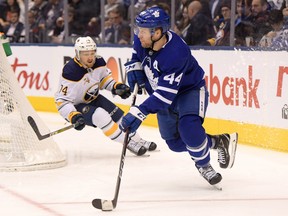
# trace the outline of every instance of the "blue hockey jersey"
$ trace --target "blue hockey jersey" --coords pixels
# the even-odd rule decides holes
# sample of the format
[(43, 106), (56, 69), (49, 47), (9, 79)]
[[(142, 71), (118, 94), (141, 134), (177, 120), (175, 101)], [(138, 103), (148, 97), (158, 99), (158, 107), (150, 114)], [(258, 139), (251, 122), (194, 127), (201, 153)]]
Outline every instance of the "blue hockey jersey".
[(134, 45), (133, 49), (132, 60), (140, 62), (147, 78), (147, 81), (145, 87), (150, 97), (145, 100), (139, 107), (145, 114), (154, 113), (172, 106), (177, 100), (177, 96), (188, 90), (199, 89), (205, 85), (204, 72), (202, 68), (199, 65), (196, 59), (192, 56), (190, 48), (178, 35), (171, 31), (167, 31), (167, 43), (158, 51), (154, 51), (142, 47), (139, 39), (135, 34), (134, 41)]

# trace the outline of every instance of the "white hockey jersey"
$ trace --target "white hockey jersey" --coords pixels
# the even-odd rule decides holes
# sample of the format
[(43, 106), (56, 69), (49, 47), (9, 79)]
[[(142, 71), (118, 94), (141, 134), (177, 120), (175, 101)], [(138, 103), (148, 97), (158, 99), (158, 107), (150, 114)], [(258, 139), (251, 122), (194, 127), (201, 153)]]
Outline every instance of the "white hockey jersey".
[(55, 100), (58, 110), (60, 114), (63, 118), (68, 119), (68, 115), (73, 111), (76, 111), (75, 105), (82, 103), (89, 103), (97, 98), (100, 90), (104, 89), (112, 91), (113, 86), (116, 82), (112, 77), (111, 70), (106, 67), (106, 62), (101, 56), (97, 56), (95, 63), (92, 68), (84, 68), (82, 64), (75, 58), (70, 60), (63, 68), (63, 70), (60, 79), (58, 90), (55, 95)]

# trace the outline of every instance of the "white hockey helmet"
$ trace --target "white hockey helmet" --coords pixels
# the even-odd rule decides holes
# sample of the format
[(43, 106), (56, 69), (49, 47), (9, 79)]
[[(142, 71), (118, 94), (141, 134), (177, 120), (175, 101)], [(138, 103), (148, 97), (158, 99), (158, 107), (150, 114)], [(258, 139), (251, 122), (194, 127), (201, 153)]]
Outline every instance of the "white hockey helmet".
[(76, 57), (79, 61), (80, 59), (80, 51), (88, 51), (95, 50), (96, 52), (97, 46), (96, 48), (96, 44), (91, 37), (87, 36), (85, 37), (81, 37), (77, 38), (74, 46), (76, 54)]

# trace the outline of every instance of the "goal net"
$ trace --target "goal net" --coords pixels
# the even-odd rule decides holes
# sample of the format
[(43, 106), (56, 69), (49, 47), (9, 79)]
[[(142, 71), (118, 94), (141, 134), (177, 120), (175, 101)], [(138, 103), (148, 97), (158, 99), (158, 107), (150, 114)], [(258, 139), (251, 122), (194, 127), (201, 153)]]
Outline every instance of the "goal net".
[(0, 37), (0, 171), (22, 171), (57, 168), (66, 165), (66, 160), (55, 141), (50, 137), (40, 141), (39, 140), (27, 120), (28, 116), (31, 116), (35, 121), (41, 133), (45, 134), (50, 132), (49, 128), (45, 125), (31, 105), (20, 86), (4, 52), (3, 46), (3, 41)]

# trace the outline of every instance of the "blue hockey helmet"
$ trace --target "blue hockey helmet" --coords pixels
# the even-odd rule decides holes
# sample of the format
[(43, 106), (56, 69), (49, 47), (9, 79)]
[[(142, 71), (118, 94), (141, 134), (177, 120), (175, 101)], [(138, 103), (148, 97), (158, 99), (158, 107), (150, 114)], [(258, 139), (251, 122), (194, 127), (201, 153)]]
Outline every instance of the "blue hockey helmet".
[(143, 11), (136, 17), (135, 22), (136, 27), (135, 32), (137, 35), (137, 27), (145, 28), (149, 28), (151, 32), (152, 36), (154, 33), (156, 28), (162, 28), (162, 34), (164, 34), (169, 30), (171, 25), (170, 22), (170, 17), (162, 8), (158, 7), (152, 7)]

